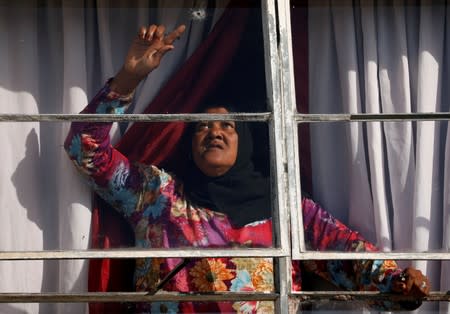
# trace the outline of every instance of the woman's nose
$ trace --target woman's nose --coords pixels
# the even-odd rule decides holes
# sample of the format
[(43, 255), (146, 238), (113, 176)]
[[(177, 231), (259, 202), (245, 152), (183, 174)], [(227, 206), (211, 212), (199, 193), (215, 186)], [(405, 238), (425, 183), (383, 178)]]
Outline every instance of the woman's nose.
[(222, 137), (222, 130), (219, 123), (212, 123), (209, 129), (209, 136), (214, 137), (212, 138)]

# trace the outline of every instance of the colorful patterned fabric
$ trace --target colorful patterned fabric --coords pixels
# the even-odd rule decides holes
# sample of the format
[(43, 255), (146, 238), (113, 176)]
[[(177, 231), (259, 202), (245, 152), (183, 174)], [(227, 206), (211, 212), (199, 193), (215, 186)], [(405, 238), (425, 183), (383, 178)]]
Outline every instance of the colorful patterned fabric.
[[(270, 219), (252, 223), (240, 228), (233, 228), (226, 215), (208, 209), (195, 207), (184, 197), (183, 186), (174, 176), (156, 167), (131, 162), (110, 145), (109, 134), (112, 123), (92, 123), (74, 122), (64, 145), (70, 158), (96, 192), (124, 216), (134, 229), (136, 248), (176, 248), (197, 247), (212, 248), (249, 247), (272, 247), (272, 225)], [(271, 258), (194, 258), (163, 288), (167, 291), (196, 292), (240, 292), (274, 292), (273, 262)], [(301, 270), (311, 271), (341, 288), (352, 290), (377, 290), (389, 293), (392, 279), (400, 271), (394, 261), (311, 261), (293, 263), (293, 291), (301, 291)], [(305, 198), (302, 202), (305, 236), (309, 250), (376, 251), (375, 247), (334, 218), (313, 201)], [(166, 313), (208, 312), (213, 313), (273, 313), (273, 302), (162, 302), (155, 302), (150, 304), (139, 304), (137, 312)], [(182, 260), (177, 258), (153, 258), (136, 260), (135, 281), (136, 291), (150, 291)], [(112, 92), (106, 84), (81, 113), (124, 113), (131, 102), (132, 96), (123, 97)], [(379, 306), (391, 306), (384, 303)]]

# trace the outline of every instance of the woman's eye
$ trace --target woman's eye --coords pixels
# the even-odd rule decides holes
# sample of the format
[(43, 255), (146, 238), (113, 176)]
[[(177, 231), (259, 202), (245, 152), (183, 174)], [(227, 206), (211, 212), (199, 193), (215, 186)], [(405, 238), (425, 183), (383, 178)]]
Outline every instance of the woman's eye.
[(199, 122), (198, 124), (197, 122), (196, 129), (198, 131), (203, 130), (208, 128), (208, 124), (205, 122)]
[(227, 128), (234, 129), (235, 127), (235, 126), (234, 122), (222, 122), (222, 125), (223, 127), (229, 129)]

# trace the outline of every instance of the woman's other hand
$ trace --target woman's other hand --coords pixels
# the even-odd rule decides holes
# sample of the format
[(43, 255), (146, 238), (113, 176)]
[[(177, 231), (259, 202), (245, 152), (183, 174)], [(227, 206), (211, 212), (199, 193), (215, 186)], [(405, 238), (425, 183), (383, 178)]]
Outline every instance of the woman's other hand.
[(430, 283), (428, 278), (419, 270), (412, 268), (406, 268), (399, 276), (395, 278), (392, 284), (392, 288), (393, 292), (409, 296), (420, 298), (424, 297), (428, 295), (430, 291)]
[(133, 91), (142, 79), (146, 77), (153, 70), (158, 67), (165, 53), (173, 49), (173, 44), (176, 39), (181, 36), (185, 30), (185, 26), (181, 25), (168, 34), (165, 34), (165, 26), (161, 25), (151, 25), (147, 27), (141, 27), (136, 37), (133, 41), (128, 51), (124, 64), (121, 69), (110, 84), (112, 90), (121, 94), (127, 94)]

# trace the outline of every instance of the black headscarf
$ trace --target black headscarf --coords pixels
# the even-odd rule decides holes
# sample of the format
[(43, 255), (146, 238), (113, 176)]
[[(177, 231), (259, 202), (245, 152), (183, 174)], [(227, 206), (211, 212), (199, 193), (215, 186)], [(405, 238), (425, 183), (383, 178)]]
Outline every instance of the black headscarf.
[[(191, 158), (188, 166), (189, 168), (184, 178), (185, 192), (188, 200), (196, 205), (208, 208), (226, 214), (230, 221), (234, 227), (241, 227), (249, 223), (272, 217), (272, 206), (270, 194), (270, 179), (264, 176), (259, 172), (255, 170), (253, 163), (253, 140), (250, 129), (247, 123), (241, 122), (236, 122), (236, 131), (238, 135), (238, 152), (236, 162), (224, 175), (217, 177), (209, 177), (202, 173)], [(191, 126), (188, 133), (191, 140), (195, 128)]]

